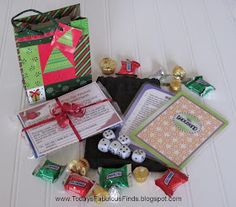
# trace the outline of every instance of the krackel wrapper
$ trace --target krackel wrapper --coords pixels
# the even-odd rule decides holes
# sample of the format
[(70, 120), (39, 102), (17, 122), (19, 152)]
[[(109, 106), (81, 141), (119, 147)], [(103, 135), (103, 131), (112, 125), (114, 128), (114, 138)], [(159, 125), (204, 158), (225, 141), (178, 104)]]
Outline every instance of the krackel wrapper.
[(64, 184), (64, 188), (69, 194), (82, 197), (87, 197), (92, 191), (96, 184), (94, 181), (89, 178), (80, 175), (75, 173), (68, 173), (63, 183)]
[(102, 167), (98, 168), (99, 178), (99, 182), (102, 187), (108, 190), (110, 187), (115, 186), (121, 188), (130, 187), (131, 185), (131, 164), (127, 164), (120, 168), (104, 168)]
[(162, 177), (155, 180), (155, 184), (162, 189), (165, 193), (167, 195), (170, 197), (174, 194), (175, 190), (181, 185), (187, 182), (188, 180), (188, 176), (184, 174), (178, 170), (173, 168), (169, 168), (165, 174)]
[(63, 166), (55, 163), (48, 160), (47, 160), (40, 162), (40, 163), (35, 169), (32, 174), (37, 177), (41, 178), (43, 180), (53, 183), (58, 179), (65, 169), (66, 166)]
[(211, 83), (206, 82), (203, 78), (203, 76), (197, 76), (195, 77), (186, 83), (185, 84), (186, 87), (190, 90), (202, 97), (206, 96), (210, 92), (215, 90), (215, 87), (210, 84)]

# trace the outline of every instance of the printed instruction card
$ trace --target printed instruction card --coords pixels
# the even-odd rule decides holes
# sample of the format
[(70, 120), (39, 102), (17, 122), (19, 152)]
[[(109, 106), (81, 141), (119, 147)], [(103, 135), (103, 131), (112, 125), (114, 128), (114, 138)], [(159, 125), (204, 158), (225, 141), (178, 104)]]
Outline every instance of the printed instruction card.
[(140, 89), (137, 94), (133, 101), (130, 105), (125, 115), (123, 122), (123, 126), (119, 134), (123, 134), (128, 135), (136, 128), (148, 117), (163, 106), (167, 101), (169, 101), (172, 96), (170, 93), (163, 90), (159, 87), (151, 84), (144, 84)]
[(199, 102), (187, 94), (182, 92), (173, 97), (163, 108), (152, 115), (134, 130), (130, 135), (131, 139), (137, 144), (144, 148), (152, 154), (156, 156), (156, 158), (162, 161), (170, 167), (176, 167), (180, 169), (185, 166), (190, 156), (211, 137), (224, 128), (227, 124), (226, 120), (216, 112), (200, 102)]
[[(104, 93), (96, 82), (94, 82), (83, 87), (62, 96), (57, 99), (62, 103), (77, 103), (83, 106), (86, 106), (93, 103), (94, 105), (85, 108), (86, 111), (83, 117), (68, 116), (74, 126), (78, 132), (82, 140), (107, 129), (121, 124), (123, 121), (109, 100), (95, 105), (94, 103), (107, 99), (106, 95)], [(66, 126), (66, 128), (61, 128), (58, 124), (56, 120), (52, 121), (39, 126), (28, 129), (25, 134), (33, 150), (35, 158), (41, 157), (51, 152), (76, 142), (78, 142), (78, 138), (75, 134), (70, 125)], [(47, 119), (51, 117), (50, 110), (59, 104), (53, 99), (20, 112), (18, 116), (23, 128)]]

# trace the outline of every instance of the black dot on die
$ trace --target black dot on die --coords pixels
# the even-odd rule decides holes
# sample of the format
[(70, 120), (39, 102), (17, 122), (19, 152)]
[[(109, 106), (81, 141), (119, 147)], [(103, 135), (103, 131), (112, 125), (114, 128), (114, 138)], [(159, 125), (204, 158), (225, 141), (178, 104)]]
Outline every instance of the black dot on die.
[(125, 151), (122, 152), (125, 153)]
[(137, 157), (135, 157), (135, 160), (137, 160)]

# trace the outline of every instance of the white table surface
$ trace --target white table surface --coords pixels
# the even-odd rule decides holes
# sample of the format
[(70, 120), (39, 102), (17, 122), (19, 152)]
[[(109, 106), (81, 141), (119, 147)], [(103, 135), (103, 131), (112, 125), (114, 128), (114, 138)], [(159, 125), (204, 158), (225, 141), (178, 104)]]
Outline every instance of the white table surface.
[[(189, 175), (189, 182), (178, 189), (174, 196), (177, 201), (143, 202), (123, 202), (122, 206), (154, 206), (203, 207), (232, 207), (236, 206), (235, 194), (236, 190), (236, 163), (235, 159), (236, 143), (236, 88), (235, 84), (236, 74), (235, 66), (236, 54), (236, 0), (81, 0), (82, 15), (87, 16), (89, 20), (93, 74), (95, 79), (101, 74), (98, 64), (99, 60), (106, 56), (112, 57), (118, 60), (129, 58), (139, 61), (142, 65), (139, 75), (144, 77), (156, 71), (161, 65), (170, 72), (175, 64), (180, 64), (190, 73), (197, 73), (202, 75), (218, 89), (211, 98), (204, 99), (205, 103), (211, 106), (227, 117), (230, 123), (228, 127), (204, 146), (191, 161), (183, 171)], [(66, 193), (62, 191), (61, 180), (54, 185), (49, 184), (35, 178), (31, 174), (38, 161), (28, 159), (30, 150), (19, 136), (21, 128), (14, 117), (15, 113), (26, 106), (25, 93), (22, 86), (12, 27), (10, 23), (10, 18), (17, 13), (28, 8), (33, 8), (43, 11), (50, 10), (79, 2), (74, 0), (0, 0), (0, 15), (0, 141), (0, 207), (21, 207), (96, 206), (96, 204), (77, 201), (55, 201), (59, 198), (67, 197)], [(154, 185), (154, 179), (162, 174), (152, 173), (150, 179), (144, 184), (138, 184), (134, 183), (132, 187), (124, 191), (122, 195), (131, 196), (147, 196), (165, 199), (164, 193)], [(83, 155), (84, 144), (71, 146), (63, 154), (55, 155), (55, 158), (68, 156)], [(105, 203), (101, 206), (118, 206), (122, 203)], [(90, 173), (96, 175), (95, 171)]]

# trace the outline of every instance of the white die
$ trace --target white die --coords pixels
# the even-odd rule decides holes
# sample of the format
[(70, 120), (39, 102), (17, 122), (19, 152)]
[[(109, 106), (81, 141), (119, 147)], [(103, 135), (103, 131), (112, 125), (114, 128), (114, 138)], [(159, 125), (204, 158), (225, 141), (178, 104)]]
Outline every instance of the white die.
[(131, 157), (134, 162), (141, 163), (145, 160), (146, 157), (146, 153), (144, 151), (140, 149), (137, 149), (133, 151), (132, 156), (133, 157)]
[(118, 154), (118, 150), (121, 146), (121, 143), (119, 141), (115, 140), (113, 141), (112, 141), (109, 147), (109, 150), (112, 154), (117, 155)]
[(125, 159), (129, 157), (131, 153), (131, 152), (130, 148), (126, 145), (121, 145), (121, 146), (118, 150), (118, 156), (123, 159)]
[(115, 132), (114, 134), (113, 130), (109, 129), (107, 131), (106, 129), (103, 133), (103, 137), (110, 140), (115, 139), (116, 139)]
[(110, 140), (103, 138), (99, 141), (98, 145), (98, 149), (102, 152), (108, 152), (109, 147), (111, 142), (110, 141)]
[(129, 145), (131, 142), (130, 138), (128, 136), (124, 135), (120, 135), (118, 138), (118, 141), (123, 145)]

